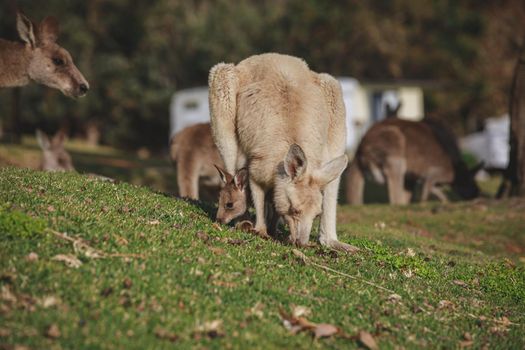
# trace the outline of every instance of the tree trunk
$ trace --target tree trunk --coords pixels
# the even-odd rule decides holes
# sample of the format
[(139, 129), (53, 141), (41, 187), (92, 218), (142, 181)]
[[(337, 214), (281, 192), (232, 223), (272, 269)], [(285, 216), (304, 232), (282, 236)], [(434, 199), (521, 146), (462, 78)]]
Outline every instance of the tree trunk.
[(509, 163), (505, 176), (504, 182), (503, 182), (498, 195), (499, 197), (510, 196), (518, 196), (525, 197), (525, 43), (521, 48), (518, 61), (515, 69), (510, 98), (509, 108), (510, 118), (510, 131), (509, 140), (510, 144)]

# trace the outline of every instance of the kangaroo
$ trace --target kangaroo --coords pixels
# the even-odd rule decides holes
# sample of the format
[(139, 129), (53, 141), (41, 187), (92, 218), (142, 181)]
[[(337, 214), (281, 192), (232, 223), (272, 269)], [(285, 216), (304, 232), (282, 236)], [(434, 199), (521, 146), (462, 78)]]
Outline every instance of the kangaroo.
[(409, 121), (395, 118), (389, 118), (375, 124), (367, 131), (359, 145), (354, 159), (349, 167), (347, 177), (347, 201), (351, 204), (363, 204), (364, 176), (369, 173), (375, 181), (382, 184), (386, 183), (388, 188), (389, 200), (391, 204), (409, 204), (412, 193), (404, 189), (405, 180), (422, 180), (423, 184), (421, 196), (421, 201), (426, 201), (430, 193), (435, 194), (441, 201), (447, 201), (446, 197), (437, 185), (450, 184), (455, 192), (465, 199), (471, 199), (479, 196), (479, 189), (474, 179), (474, 175), (482, 167), (482, 163), (470, 171), (462, 159), (455, 137), (443, 124), (431, 119), (426, 119), (420, 122)]
[(49, 171), (73, 171), (74, 169), (70, 154), (65, 150), (64, 145), (67, 136), (63, 130), (58, 131), (51, 140), (45, 133), (40, 130), (36, 130), (36, 136), (37, 140), (43, 153), (41, 164), (39, 168), (40, 170)]
[(337, 194), (340, 176), (348, 161), (345, 151), (346, 128), (345, 123), (345, 112), (340, 85), (332, 76), (312, 72), (303, 60), (290, 56), (270, 53), (248, 57), (237, 65), (220, 63), (211, 69), (209, 76), (211, 123), (214, 139), (228, 172), (234, 173), (240, 155), (245, 156), (249, 175), (249, 184), (256, 215), (255, 230), (262, 235), (267, 235), (265, 200), (271, 192), (273, 196), (273, 205), (278, 215), (284, 218), (290, 229), (290, 242), (300, 245), (307, 245), (314, 219), (320, 215), (320, 244), (345, 251), (356, 251), (356, 247), (338, 241), (336, 231), (336, 216)]
[(0, 88), (25, 86), (32, 81), (59, 90), (65, 95), (71, 97), (77, 97), (84, 96), (89, 89), (89, 84), (74, 64), (70, 53), (56, 43), (59, 32), (59, 23), (54, 17), (47, 17), (36, 27), (24, 14), (17, 12), (17, 27), (18, 33), (23, 43), (0, 39)]
[(209, 123), (200, 123), (185, 128), (170, 138), (170, 157), (173, 163), (176, 164), (177, 174), (177, 182), (180, 196), (195, 199), (199, 199), (199, 177), (207, 177), (206, 184), (212, 186), (220, 186), (220, 177), (213, 165), (218, 164), (222, 166), (222, 160), (212, 138), (211, 127)]
[(248, 179), (248, 172), (246, 168), (242, 168), (236, 171), (234, 175), (231, 174), (219, 166), (215, 165), (216, 168), (219, 173), (223, 185), (220, 191), (219, 196), (218, 209), (216, 219), (219, 223), (227, 224), (233, 220), (246, 214), (248, 207), (248, 191), (247, 187)]

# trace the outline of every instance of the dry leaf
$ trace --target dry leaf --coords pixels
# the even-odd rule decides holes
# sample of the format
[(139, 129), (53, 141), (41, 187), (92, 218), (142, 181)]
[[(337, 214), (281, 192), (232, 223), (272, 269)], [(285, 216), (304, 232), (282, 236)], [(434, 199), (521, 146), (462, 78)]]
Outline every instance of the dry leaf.
[(241, 245), (245, 243), (246, 243), (246, 241), (242, 239), (237, 239), (229, 238), (228, 240), (227, 238), (227, 243), (233, 245)]
[(324, 337), (329, 337), (338, 333), (339, 329), (333, 325), (329, 324), (319, 324), (315, 327), (314, 334), (314, 335), (316, 339)]
[(54, 206), (52, 205), (50, 205), (47, 207), (47, 211), (50, 212), (54, 212), (55, 210)]
[(402, 271), (403, 275), (408, 278), (414, 277), (413, 276), (414, 274), (412, 270), (410, 268), (406, 270), (404, 270)]
[(201, 231), (199, 231), (195, 233), (196, 237), (203, 241), (203, 242), (207, 242), (209, 240), (209, 236), (205, 233)]
[(209, 250), (213, 253), (217, 255), (223, 255), (227, 252), (222, 248), (218, 247), (209, 247)]
[(467, 341), (472, 341), (473, 339), (472, 335), (468, 332), (465, 332), (463, 335), (463, 339)]
[(160, 224), (160, 221), (156, 219), (154, 220), (148, 221), (148, 224), (151, 225), (156, 225)]
[(446, 300), (441, 300), (438, 304), (438, 309), (452, 309), (454, 308), (454, 304), (450, 301)]
[(454, 284), (465, 288), (468, 287), (467, 283), (463, 282), (465, 281), (458, 280), (454, 280), (453, 283)]
[(44, 296), (40, 301), (40, 305), (44, 308), (49, 308), (60, 304), (61, 302), (59, 298), (55, 296)]
[(212, 227), (219, 231), (223, 231), (222, 227), (217, 223), (214, 222), (212, 225)]
[(212, 282), (211, 283), (216, 286), (224, 287), (229, 288), (233, 288), (237, 287), (237, 284), (234, 282), (223, 281), (217, 280), (212, 280)]
[(461, 349), (470, 347), (472, 346), (474, 342), (471, 340), (464, 340), (459, 342), (459, 346)]
[(382, 230), (386, 228), (386, 224), (383, 222), (382, 221), (374, 223), (374, 227), (377, 229), (381, 229)]
[(402, 300), (402, 297), (399, 295), (394, 293), (394, 294), (389, 295), (387, 299), (389, 301), (394, 303), (398, 302)]
[(411, 248), (407, 248), (406, 252), (405, 253), (406, 256), (410, 257), (414, 257), (416, 255), (415, 251)]
[(82, 263), (76, 256), (69, 254), (60, 254), (53, 257), (52, 260), (65, 262), (64, 263), (69, 267), (76, 268), (81, 267)]
[(115, 235), (116, 237), (116, 243), (122, 246), (127, 246), (129, 243), (129, 241), (125, 238), (121, 236)]
[(31, 252), (26, 256), (26, 260), (32, 262), (37, 261), (39, 257), (38, 254), (34, 253), (35, 252)]
[(253, 307), (248, 310), (247, 315), (250, 316), (254, 316), (260, 319), (264, 317), (264, 311), (263, 313), (264, 305), (264, 304), (260, 302), (257, 302)]
[(11, 331), (9, 329), (0, 327), (0, 338), (5, 337), (7, 337), (11, 335)]
[(225, 334), (223, 330), (222, 331), (223, 321), (218, 319), (217, 320), (209, 321), (197, 326), (195, 329), (194, 333), (194, 337), (199, 337), (202, 335), (204, 335), (208, 337), (214, 339), (212, 338), (223, 337)]
[(174, 341), (178, 340), (178, 336), (174, 333), (167, 330), (163, 328), (157, 327), (156, 329), (155, 327), (154, 333), (157, 338), (162, 339), (168, 340), (172, 342), (176, 342)]
[(7, 302), (12, 303), (16, 303), (17, 301), (17, 299), (15, 295), (11, 292), (10, 288), (6, 285), (4, 285), (1, 290), (0, 299)]
[(130, 289), (131, 288), (133, 284), (131, 279), (128, 277), (124, 279), (123, 284), (123, 288), (128, 289)]
[(54, 339), (59, 338), (61, 334), (59, 329), (57, 325), (56, 324), (52, 324), (46, 329), (45, 334), (46, 337)]
[(378, 348), (377, 344), (375, 340), (371, 334), (365, 331), (360, 331), (358, 336), (359, 342), (363, 344), (367, 349), (373, 350), (377, 350)]
[(304, 306), (294, 306), (292, 310), (292, 317), (297, 318), (303, 316), (308, 316), (311, 314), (311, 310), (308, 308)]
[(293, 309), (292, 315), (288, 314), (282, 309), (280, 311), (281, 318), (283, 322), (283, 326), (287, 329), (293, 334), (296, 334), (302, 331), (308, 331), (312, 333), (316, 339), (323, 337), (328, 337), (340, 333), (340, 329), (333, 325), (324, 323), (318, 324), (311, 322), (304, 317), (299, 316), (295, 316), (294, 313), (296, 314), (302, 315), (310, 312), (308, 308), (300, 306), (298, 306)]

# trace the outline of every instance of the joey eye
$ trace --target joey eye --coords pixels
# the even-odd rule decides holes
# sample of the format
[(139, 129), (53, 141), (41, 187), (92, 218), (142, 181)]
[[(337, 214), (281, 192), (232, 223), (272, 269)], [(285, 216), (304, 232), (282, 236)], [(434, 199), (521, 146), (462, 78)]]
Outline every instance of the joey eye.
[(225, 208), (228, 209), (233, 209), (233, 202), (229, 202), (225, 204)]
[(64, 60), (58, 57), (54, 57), (52, 60), (55, 65), (58, 66), (63, 66), (65, 64)]

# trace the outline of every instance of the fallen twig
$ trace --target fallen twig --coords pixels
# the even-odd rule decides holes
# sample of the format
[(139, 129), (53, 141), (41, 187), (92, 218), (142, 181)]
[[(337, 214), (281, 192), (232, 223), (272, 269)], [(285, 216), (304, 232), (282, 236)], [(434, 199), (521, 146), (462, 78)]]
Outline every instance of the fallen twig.
[(319, 264), (310, 260), (306, 255), (297, 249), (293, 249), (292, 252), (295, 256), (302, 260), (305, 264), (309, 264), (330, 272), (335, 273), (340, 275), (372, 286), (379, 289), (395, 294), (394, 291), (376, 284), (361, 278), (342, 272), (336, 270), (324, 265)]
[(83, 239), (79, 238), (75, 238), (68, 236), (68, 235), (49, 228), (47, 228), (46, 231), (61, 239), (71, 242), (76, 253), (80, 252), (89, 258), (140, 258), (145, 258), (145, 255), (141, 254), (129, 253), (107, 253), (89, 246)]

